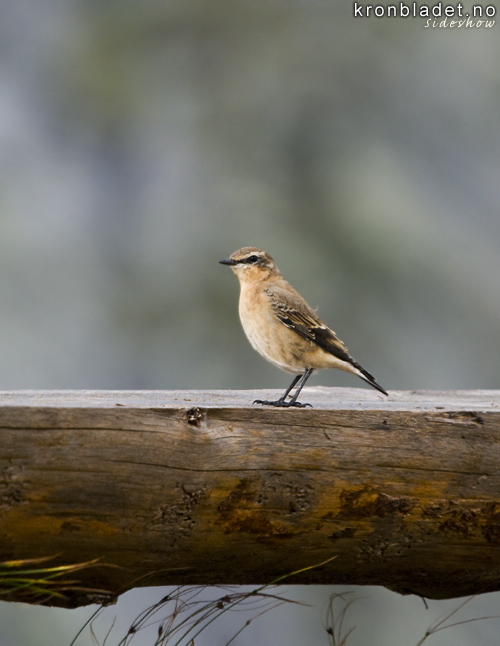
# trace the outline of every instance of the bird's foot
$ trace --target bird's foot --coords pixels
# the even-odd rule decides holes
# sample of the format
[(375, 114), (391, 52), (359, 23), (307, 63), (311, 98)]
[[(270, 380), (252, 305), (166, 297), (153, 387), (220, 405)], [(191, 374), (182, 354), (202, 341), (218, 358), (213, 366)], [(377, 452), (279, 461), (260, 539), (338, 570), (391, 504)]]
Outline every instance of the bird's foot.
[(258, 404), (271, 406), (278, 407), (293, 407), (304, 408), (308, 406), (312, 408), (312, 405), (308, 403), (303, 403), (294, 401), (287, 402), (281, 399), (275, 401), (267, 400), (254, 400), (253, 404)]

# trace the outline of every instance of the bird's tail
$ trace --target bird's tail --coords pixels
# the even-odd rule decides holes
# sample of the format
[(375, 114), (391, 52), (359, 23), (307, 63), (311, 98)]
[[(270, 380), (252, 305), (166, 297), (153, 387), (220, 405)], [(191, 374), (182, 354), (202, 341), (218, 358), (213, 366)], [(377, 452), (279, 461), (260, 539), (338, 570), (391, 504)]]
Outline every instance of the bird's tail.
[(370, 385), (386, 396), (389, 396), (387, 391), (378, 384), (373, 376), (355, 361), (353, 361), (353, 366), (356, 368), (358, 376), (360, 377)]

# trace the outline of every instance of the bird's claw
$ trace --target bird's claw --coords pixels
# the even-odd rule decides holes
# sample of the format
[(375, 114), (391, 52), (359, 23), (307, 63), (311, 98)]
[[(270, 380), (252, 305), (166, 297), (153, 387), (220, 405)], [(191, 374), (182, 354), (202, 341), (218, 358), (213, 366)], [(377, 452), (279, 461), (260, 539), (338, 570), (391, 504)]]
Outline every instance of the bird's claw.
[(292, 402), (288, 402), (281, 400), (272, 401), (270, 400), (254, 400), (253, 404), (258, 404), (271, 406), (278, 407), (293, 407), (304, 408), (308, 406), (312, 408), (312, 406), (310, 403)]

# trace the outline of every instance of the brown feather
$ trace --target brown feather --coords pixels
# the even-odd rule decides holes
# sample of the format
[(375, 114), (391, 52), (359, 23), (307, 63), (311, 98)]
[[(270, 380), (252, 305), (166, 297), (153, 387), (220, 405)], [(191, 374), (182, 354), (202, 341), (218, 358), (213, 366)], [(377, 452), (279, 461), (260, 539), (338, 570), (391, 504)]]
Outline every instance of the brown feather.
[(293, 330), (301, 337), (311, 341), (323, 350), (356, 368), (367, 382), (381, 392), (387, 395), (386, 391), (377, 383), (374, 377), (350, 356), (347, 348), (332, 329), (326, 326), (317, 315), (301, 297), (299, 301), (301, 312), (296, 306), (292, 305), (288, 293), (290, 289), (295, 291), (290, 285), (287, 291), (274, 287), (267, 287), (264, 291), (269, 297), (272, 308), (278, 319), (287, 327)]

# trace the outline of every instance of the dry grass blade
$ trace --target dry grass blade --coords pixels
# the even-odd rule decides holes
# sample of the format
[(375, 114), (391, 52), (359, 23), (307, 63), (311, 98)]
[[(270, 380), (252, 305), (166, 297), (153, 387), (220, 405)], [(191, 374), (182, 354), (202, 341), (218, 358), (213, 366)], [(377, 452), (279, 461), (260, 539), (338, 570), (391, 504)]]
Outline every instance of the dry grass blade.
[[(348, 608), (359, 598), (347, 599), (347, 596), (353, 594), (349, 592), (344, 593), (335, 593), (330, 596), (326, 616), (326, 630), (331, 646), (345, 646), (348, 638), (355, 628), (355, 626), (351, 627), (344, 633), (343, 625)], [(335, 613), (334, 606), (336, 602), (340, 602), (344, 605), (338, 614)]]
[(78, 591), (85, 593), (110, 594), (107, 590), (84, 587), (78, 585), (79, 581), (75, 579), (62, 579), (61, 577), (87, 568), (104, 565), (97, 559), (81, 563), (48, 567), (32, 567), (46, 562), (56, 557), (52, 556), (34, 559), (14, 560), (0, 562), (0, 597), (7, 599), (23, 600), (32, 603), (41, 603), (54, 598), (65, 598), (65, 592)]
[(459, 612), (469, 603), (474, 599), (476, 595), (474, 595), (466, 599), (455, 608), (434, 622), (427, 630), (422, 639), (418, 642), (416, 646), (421, 646), (431, 636), (442, 630), (448, 629), (457, 626), (484, 620), (500, 618), (500, 615), (475, 617), (450, 623), (446, 623), (448, 620)]
[[(248, 619), (226, 645), (232, 644), (241, 632), (260, 616), (284, 603), (301, 603), (275, 593), (273, 589), (280, 583), (296, 574), (325, 565), (336, 557), (333, 557), (322, 562), (279, 577), (268, 584), (260, 586), (248, 592), (242, 592), (235, 586), (179, 586), (155, 604), (142, 611), (131, 624), (127, 633), (117, 642), (116, 646), (128, 646), (141, 631), (154, 628), (154, 635), (151, 642), (153, 646), (177, 646), (195, 644), (198, 636), (226, 613), (230, 611), (240, 610), (249, 613), (257, 613)], [(101, 609), (87, 621), (70, 645), (73, 646), (86, 627), (90, 626), (92, 638), (96, 639), (93, 625), (100, 613)], [(214, 598), (207, 598), (206, 592), (213, 593), (214, 588), (222, 593)], [(101, 646), (105, 646), (104, 642), (109, 639), (110, 630)]]
[[(191, 626), (173, 646), (180, 646), (183, 640), (189, 636), (194, 640), (204, 630), (224, 613), (235, 608), (235, 606), (251, 599), (271, 597), (263, 591), (275, 586), (278, 583), (283, 581), (297, 574), (316, 568), (320, 567), (334, 560), (336, 555), (320, 563), (305, 567), (290, 573), (280, 576), (268, 584), (261, 586), (249, 593), (245, 593), (235, 594), (234, 597), (229, 599), (224, 607), (217, 606), (219, 612), (212, 613), (212, 608), (210, 608), (208, 613), (204, 616), (202, 621), (197, 621), (194, 625), (196, 628), (201, 622), (201, 626), (194, 635), (190, 634), (193, 631)], [(292, 602), (292, 600), (280, 598), (280, 602)], [(251, 623), (247, 621), (238, 634)], [(159, 642), (154, 646), (160, 646)], [(276, 595), (272, 598), (277, 599)], [(265, 614), (262, 611), (260, 615)], [(219, 600), (218, 604), (223, 601)]]

